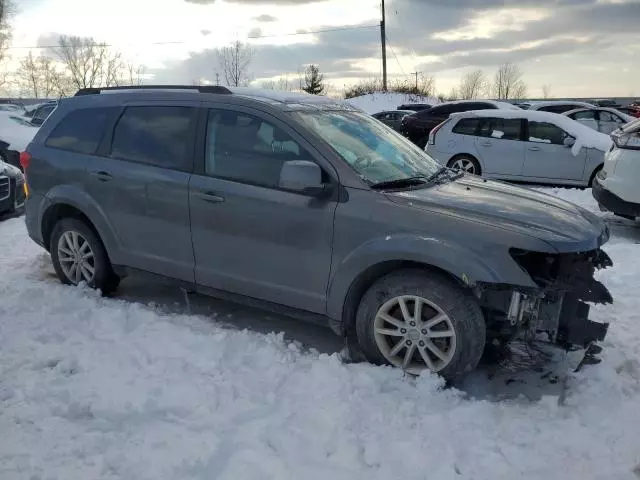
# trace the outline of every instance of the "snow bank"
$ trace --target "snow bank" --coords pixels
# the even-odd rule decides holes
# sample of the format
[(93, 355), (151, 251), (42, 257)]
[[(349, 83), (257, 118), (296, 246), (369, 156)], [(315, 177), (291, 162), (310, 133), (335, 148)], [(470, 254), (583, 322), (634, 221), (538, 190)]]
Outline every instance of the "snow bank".
[[(594, 319), (612, 322), (601, 363), (572, 376), (566, 403), (561, 407), (554, 396), (531, 402), (525, 398), (496, 402), (477, 400), (454, 389), (443, 390), (438, 378), (427, 374), (413, 382), (394, 369), (363, 364), (343, 365), (337, 357), (306, 352), (275, 334), (265, 335), (222, 328), (213, 318), (164, 314), (155, 307), (100, 297), (90, 290), (62, 286), (48, 274), (47, 255), (27, 238), (23, 218), (0, 222), (0, 438), (0, 478), (7, 479), (105, 480), (118, 478), (142, 480), (239, 479), (317, 480), (424, 479), (621, 479), (632, 479), (640, 461), (640, 297), (636, 292), (640, 279), (640, 246), (624, 238), (606, 247), (616, 266), (600, 275), (614, 295), (615, 305), (594, 309)], [(591, 192), (557, 189), (588, 205)]]
[[(518, 109), (519, 110), (478, 110), (471, 113), (480, 117), (490, 117), (526, 119), (530, 121), (545, 122), (553, 124), (560, 128), (576, 139), (575, 143), (572, 147), (572, 153), (577, 156), (582, 148), (593, 148), (605, 152), (611, 147), (612, 142), (609, 136), (594, 130), (570, 118), (563, 115), (553, 113)], [(463, 112), (465, 113), (455, 113), (451, 116), (460, 115), (466, 115), (471, 112)]]
[(12, 119), (11, 116), (18, 116), (13, 112), (0, 112), (0, 140), (9, 143), (8, 149), (15, 150), (20, 152), (25, 150), (29, 142), (31, 142), (37, 131), (36, 127), (22, 125), (15, 120)]
[(396, 110), (399, 105), (411, 103), (424, 103), (432, 105), (440, 103), (438, 99), (434, 97), (425, 97), (418, 95), (395, 93), (391, 92), (387, 93), (380, 92), (352, 98), (345, 100), (349, 104), (364, 111), (369, 114), (372, 114), (387, 110)]

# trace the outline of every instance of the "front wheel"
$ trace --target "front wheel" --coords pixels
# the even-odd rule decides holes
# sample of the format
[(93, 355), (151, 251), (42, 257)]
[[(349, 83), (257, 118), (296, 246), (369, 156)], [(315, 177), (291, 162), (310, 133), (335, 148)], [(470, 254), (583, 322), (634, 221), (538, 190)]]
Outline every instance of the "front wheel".
[(424, 370), (430, 370), (451, 381), (475, 369), (483, 353), (486, 340), (486, 328), (481, 310), (473, 296), (440, 274), (415, 270), (407, 270), (388, 275), (380, 279), (364, 294), (356, 316), (356, 330), (359, 343), (368, 360), (377, 364), (389, 364), (403, 369), (412, 374), (418, 374)]
[(84, 282), (92, 288), (100, 289), (104, 294), (112, 293), (119, 285), (119, 279), (114, 272), (105, 249), (100, 239), (88, 225), (80, 220), (73, 218), (66, 218), (57, 222), (52, 233), (50, 243), (50, 251), (55, 272), (62, 283), (70, 285), (77, 285)]

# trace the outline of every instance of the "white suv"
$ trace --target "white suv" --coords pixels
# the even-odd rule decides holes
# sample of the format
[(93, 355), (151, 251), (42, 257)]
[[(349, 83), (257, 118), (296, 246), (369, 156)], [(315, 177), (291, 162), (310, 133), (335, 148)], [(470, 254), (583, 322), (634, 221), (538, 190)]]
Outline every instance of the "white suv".
[(611, 133), (613, 144), (606, 154), (603, 168), (597, 175), (593, 185), (592, 194), (598, 202), (601, 209), (610, 211), (622, 217), (631, 218), (640, 217), (640, 164), (640, 119), (639, 119)]

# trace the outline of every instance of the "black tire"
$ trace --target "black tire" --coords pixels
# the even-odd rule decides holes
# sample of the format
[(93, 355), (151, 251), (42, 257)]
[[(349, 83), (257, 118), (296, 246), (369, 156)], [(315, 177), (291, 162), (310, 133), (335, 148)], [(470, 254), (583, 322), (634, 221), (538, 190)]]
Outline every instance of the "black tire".
[(448, 364), (437, 373), (448, 381), (453, 381), (476, 369), (485, 347), (486, 339), (486, 326), (482, 312), (475, 298), (468, 292), (440, 273), (417, 270), (402, 270), (386, 275), (373, 284), (363, 296), (356, 314), (356, 329), (358, 342), (368, 361), (379, 365), (390, 364), (378, 347), (374, 334), (374, 320), (378, 311), (388, 300), (401, 295), (417, 295), (435, 304), (449, 317), (456, 335), (456, 346), (452, 357)]
[(58, 243), (61, 237), (65, 232), (74, 231), (82, 235), (89, 245), (94, 255), (94, 273), (92, 281), (87, 284), (92, 288), (99, 289), (103, 295), (107, 295), (115, 291), (119, 285), (120, 279), (114, 272), (104, 246), (102, 242), (95, 232), (84, 222), (75, 218), (63, 218), (56, 223), (51, 234), (49, 249), (51, 256), (55, 272), (62, 283), (69, 285), (76, 284), (66, 276), (61, 266), (58, 251)]
[(465, 160), (469, 161), (473, 164), (474, 168), (474, 175), (481, 176), (482, 172), (481, 167), (477, 159), (472, 156), (468, 155), (456, 155), (448, 162), (447, 166), (450, 168), (454, 168), (453, 165), (456, 161), (461, 160)]

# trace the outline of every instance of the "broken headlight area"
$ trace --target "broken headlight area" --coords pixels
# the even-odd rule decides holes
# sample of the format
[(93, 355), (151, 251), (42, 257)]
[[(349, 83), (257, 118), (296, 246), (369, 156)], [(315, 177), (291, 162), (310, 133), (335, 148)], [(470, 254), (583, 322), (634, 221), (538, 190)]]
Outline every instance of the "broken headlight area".
[(606, 252), (599, 249), (587, 252), (549, 254), (511, 249), (511, 256), (536, 284), (537, 288), (521, 288), (510, 285), (482, 285), (479, 297), (485, 313), (489, 335), (494, 338), (508, 339), (523, 335), (528, 339), (548, 341), (569, 350), (585, 348), (594, 342), (604, 339), (609, 325), (588, 320), (590, 304), (611, 304), (613, 299), (605, 286), (594, 278), (595, 271), (613, 265)]

